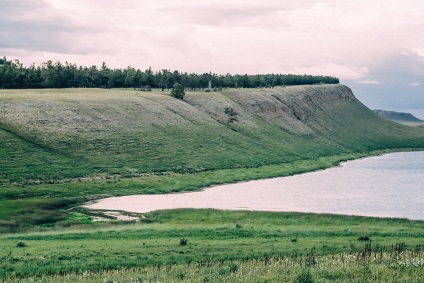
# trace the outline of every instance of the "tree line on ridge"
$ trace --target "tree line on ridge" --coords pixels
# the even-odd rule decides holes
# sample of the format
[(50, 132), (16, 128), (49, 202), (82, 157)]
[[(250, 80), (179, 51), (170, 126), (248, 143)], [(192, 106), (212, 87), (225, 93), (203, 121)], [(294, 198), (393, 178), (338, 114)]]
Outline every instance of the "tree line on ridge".
[(252, 88), (297, 85), (328, 84), (339, 84), (339, 78), (328, 76), (296, 75), (292, 74), (274, 74), (238, 75), (227, 74), (223, 75), (209, 73), (205, 73), (201, 74), (173, 71), (163, 69), (159, 71), (154, 72), (149, 68), (143, 71), (132, 67), (128, 67), (123, 69), (110, 69), (104, 62), (100, 68), (94, 65), (90, 67), (77, 66), (76, 64), (47, 61), (38, 66), (32, 65), (28, 67), (23, 66), (18, 60), (9, 60), (5, 57), (0, 58), (0, 88), (5, 89), (70, 88), (135, 88), (148, 85), (153, 88), (166, 89), (172, 88), (175, 83), (181, 84), (188, 90), (195, 90), (208, 89), (210, 81), (213, 88)]

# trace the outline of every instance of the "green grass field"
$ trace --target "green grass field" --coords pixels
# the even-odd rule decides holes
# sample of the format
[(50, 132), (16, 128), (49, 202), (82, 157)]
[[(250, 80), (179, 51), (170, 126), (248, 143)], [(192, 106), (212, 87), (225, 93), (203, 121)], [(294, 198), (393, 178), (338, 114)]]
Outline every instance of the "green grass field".
[[(317, 282), (397, 282), (401, 279), (418, 282), (423, 273), (424, 226), (422, 221), (292, 213), (250, 212), (235, 212), (211, 210), (176, 210), (148, 213), (143, 222), (126, 225), (92, 225), (70, 230), (56, 229), (46, 232), (7, 235), (1, 236), (0, 261), (0, 277), (11, 281), (32, 282), (41, 279), (48, 282), (67, 281), (99, 282), (105, 279), (131, 283), (130, 278), (139, 278), (140, 282), (205, 282), (242, 281), (255, 282), (293, 282), (304, 269), (308, 269)], [(181, 239), (187, 239), (186, 245), (181, 244)], [(380, 276), (380, 281), (371, 280)]]
[[(92, 222), (97, 212), (74, 208), (85, 201), (111, 195), (148, 194), (196, 190), (212, 185), (295, 174), (331, 167), (342, 161), (394, 151), (424, 149), (424, 128), (403, 126), (380, 118), (357, 100), (346, 86), (323, 85), (264, 89), (230, 89), (219, 92), (187, 93), (183, 101), (171, 98), (168, 93), (94, 89), (0, 90), (0, 143), (0, 279), (13, 282), (56, 281), (75, 282), (312, 282), (295, 280), (310, 277), (316, 282), (419, 282), (422, 272), (423, 221), (415, 221), (290, 213), (232, 212), (206, 210), (183, 210), (149, 213), (141, 223), (126, 224), (120, 221)], [(228, 107), (238, 114), (233, 122), (225, 111)], [(368, 241), (358, 241), (359, 236), (371, 237), (371, 251)], [(180, 241), (186, 238), (189, 244), (181, 246)], [(304, 263), (316, 258), (314, 265)]]

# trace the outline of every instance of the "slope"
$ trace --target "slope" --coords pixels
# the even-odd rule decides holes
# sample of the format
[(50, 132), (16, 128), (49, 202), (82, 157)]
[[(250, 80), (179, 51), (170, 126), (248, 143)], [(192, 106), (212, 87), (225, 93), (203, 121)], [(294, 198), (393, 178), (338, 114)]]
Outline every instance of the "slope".
[(383, 117), (389, 120), (404, 124), (423, 124), (424, 122), (411, 114), (411, 113), (398, 112), (394, 111), (377, 110), (373, 110), (374, 112)]
[[(389, 122), (375, 114), (359, 102), (348, 87), (341, 85), (320, 85), (316, 86), (300, 86), (270, 89), (230, 89), (218, 92), (188, 92), (183, 102), (160, 92), (137, 93), (132, 90), (73, 89), (61, 90), (0, 90), (0, 138), (3, 145), (0, 154), (3, 161), (0, 165), (0, 182), (70, 178), (89, 176), (111, 176), (115, 175), (134, 176), (151, 172), (193, 172), (216, 169), (253, 167), (269, 164), (278, 164), (344, 153), (368, 151), (391, 148), (415, 148), (424, 147), (424, 131)], [(231, 122), (224, 109), (232, 109), (237, 121)]]

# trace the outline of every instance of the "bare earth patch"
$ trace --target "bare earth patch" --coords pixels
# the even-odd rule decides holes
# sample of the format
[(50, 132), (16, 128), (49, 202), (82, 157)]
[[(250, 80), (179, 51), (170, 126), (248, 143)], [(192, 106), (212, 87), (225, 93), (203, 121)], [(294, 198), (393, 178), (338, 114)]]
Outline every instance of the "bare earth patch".
[(98, 212), (108, 217), (104, 217), (98, 216), (92, 217), (93, 222), (110, 221), (116, 220), (125, 221), (134, 221), (138, 222), (143, 216), (131, 213), (125, 213), (117, 211), (101, 211), (103, 212)]

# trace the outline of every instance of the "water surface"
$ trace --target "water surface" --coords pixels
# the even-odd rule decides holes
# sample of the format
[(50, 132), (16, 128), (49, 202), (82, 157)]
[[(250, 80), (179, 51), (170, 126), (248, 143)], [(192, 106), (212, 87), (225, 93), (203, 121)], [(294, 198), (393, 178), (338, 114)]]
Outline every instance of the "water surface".
[(106, 198), (88, 206), (94, 209), (121, 210), (142, 213), (156, 210), (182, 208), (210, 208), (230, 210), (287, 211), (340, 214), (353, 215), (405, 218), (424, 220), (424, 152), (406, 152), (404, 153), (394, 153), (351, 161), (343, 163), (339, 166), (320, 171), (285, 177), (223, 185), (208, 188), (202, 191), (194, 192), (158, 195), (138, 195)]

